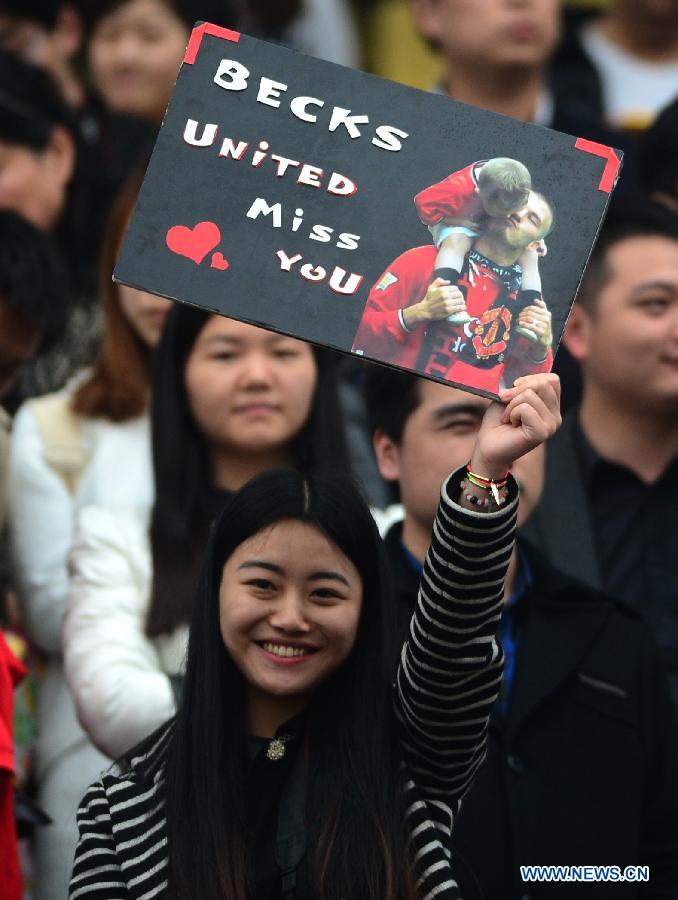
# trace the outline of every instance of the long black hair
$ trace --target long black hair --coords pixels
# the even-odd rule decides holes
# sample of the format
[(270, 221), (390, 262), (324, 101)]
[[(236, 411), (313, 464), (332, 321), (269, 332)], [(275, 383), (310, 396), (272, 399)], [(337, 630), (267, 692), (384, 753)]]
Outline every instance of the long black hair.
[(247, 849), (244, 838), (247, 760), (246, 710), (244, 680), (224, 646), (220, 632), (218, 595), (224, 563), (242, 542), (280, 519), (295, 519), (314, 525), (349, 558), (362, 577), (363, 599), (355, 645), (346, 660), (313, 695), (307, 711), (308, 779), (306, 882), (313, 900), (347, 897), (363, 900), (410, 900), (415, 897), (403, 831), (403, 808), (391, 690), (395, 655), (392, 602), (380, 538), (370, 512), (357, 489), (347, 480), (305, 477), (291, 470), (272, 470), (252, 480), (233, 497), (213, 529), (203, 566), (191, 621), (183, 699), (173, 727), (165, 765), (170, 895), (175, 900), (193, 898), (247, 900)]
[[(146, 630), (149, 637), (171, 632), (177, 625), (188, 622), (200, 562), (214, 513), (214, 506), (207, 444), (191, 415), (185, 387), (185, 366), (195, 341), (212, 313), (178, 304), (170, 313), (156, 353), (152, 405), (152, 442), (156, 497), (151, 520), (151, 539), (153, 570), (153, 585)], [(351, 473), (335, 377), (335, 355), (314, 347), (317, 370), (317, 382), (309, 417), (292, 445), (292, 461), (295, 468), (304, 473)]]
[(67, 276), (61, 259), (50, 238), (16, 212), (5, 209), (0, 211), (0, 298), (29, 324), (42, 333), (41, 352), (47, 351), (61, 335), (67, 319), (69, 298)]
[(86, 158), (85, 146), (81, 136), (75, 113), (61, 95), (57, 85), (47, 71), (5, 51), (0, 51), (0, 141), (24, 147), (39, 154), (47, 147), (54, 129), (60, 127), (68, 133), (73, 143), (75, 155), (74, 171), (66, 190), (65, 203), (54, 229), (54, 236), (68, 265), (73, 287), (82, 292), (92, 292), (96, 281), (96, 256), (98, 248), (90, 220), (92, 208), (90, 163)]

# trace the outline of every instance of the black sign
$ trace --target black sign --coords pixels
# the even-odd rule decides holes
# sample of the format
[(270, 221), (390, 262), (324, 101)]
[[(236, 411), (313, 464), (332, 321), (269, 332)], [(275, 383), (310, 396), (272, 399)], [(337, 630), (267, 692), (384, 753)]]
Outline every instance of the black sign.
[(519, 375), (549, 369), (619, 169), (619, 155), (611, 149), (309, 57), (211, 24), (200, 24), (194, 30), (115, 271), (115, 279), (136, 287), (307, 340), (418, 372), (490, 396)]

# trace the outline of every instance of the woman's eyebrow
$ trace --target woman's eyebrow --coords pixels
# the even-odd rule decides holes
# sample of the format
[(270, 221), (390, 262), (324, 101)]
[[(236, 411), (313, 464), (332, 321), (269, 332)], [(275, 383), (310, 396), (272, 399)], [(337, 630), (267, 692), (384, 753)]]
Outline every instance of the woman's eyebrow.
[(242, 340), (239, 338), (223, 334), (216, 334), (204, 338), (201, 342), (203, 346), (209, 346), (219, 344), (225, 344), (238, 345), (242, 344)]
[[(238, 571), (253, 568), (262, 568), (280, 575), (285, 575), (285, 569), (279, 565), (267, 560), (254, 559), (245, 561), (238, 567)], [(330, 570), (322, 570), (310, 573), (305, 580), (309, 581), (330, 580), (341, 582), (348, 587), (350, 586), (348, 579), (339, 572)]]
[(308, 576), (307, 580), (311, 581), (326, 580), (331, 580), (338, 581), (344, 584), (348, 587), (350, 586), (347, 578), (340, 573), (335, 571), (319, 571), (313, 573)]
[(261, 560), (255, 559), (246, 561), (238, 567), (238, 571), (243, 569), (254, 568), (262, 568), (281, 575), (285, 574), (285, 570), (281, 566), (266, 560)]

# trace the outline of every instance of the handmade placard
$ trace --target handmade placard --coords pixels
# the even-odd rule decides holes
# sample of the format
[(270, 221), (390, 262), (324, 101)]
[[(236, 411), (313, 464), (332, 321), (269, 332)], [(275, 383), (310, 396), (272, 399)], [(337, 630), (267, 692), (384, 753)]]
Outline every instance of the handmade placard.
[(114, 273), (117, 281), (316, 343), (406, 369), (491, 397), (521, 374), (549, 370), (620, 166), (620, 155), (609, 148), (328, 63), (205, 22), (195, 27)]

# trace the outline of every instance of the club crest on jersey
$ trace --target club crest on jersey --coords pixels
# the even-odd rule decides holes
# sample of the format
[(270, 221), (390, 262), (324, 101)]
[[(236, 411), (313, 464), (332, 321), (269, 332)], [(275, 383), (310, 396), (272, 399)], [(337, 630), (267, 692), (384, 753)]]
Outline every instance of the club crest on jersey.
[(390, 272), (386, 272), (378, 283), (375, 287), (376, 290), (384, 291), (390, 286), (398, 281), (398, 278)]
[(503, 307), (495, 307), (487, 310), (477, 320), (473, 328), (474, 336), (472, 340), (472, 344), (478, 359), (494, 356), (499, 356), (498, 362), (503, 360), (503, 354), (507, 347), (510, 336), (511, 324), (511, 314), (509, 310)]

